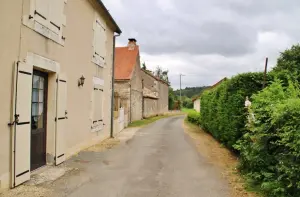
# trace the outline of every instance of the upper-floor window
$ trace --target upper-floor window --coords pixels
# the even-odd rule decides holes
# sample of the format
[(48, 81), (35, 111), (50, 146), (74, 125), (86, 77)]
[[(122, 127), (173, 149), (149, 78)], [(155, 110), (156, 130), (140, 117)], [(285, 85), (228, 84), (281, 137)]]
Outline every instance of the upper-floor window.
[(63, 44), (65, 39), (63, 36), (62, 28), (66, 25), (66, 18), (64, 14), (64, 8), (67, 0), (30, 0), (30, 11), (29, 16), (24, 16), (23, 21), (24, 25), (25, 25), (39, 33), (52, 40), (60, 44)]
[(94, 52), (92, 60), (96, 64), (103, 67), (105, 66), (106, 59), (106, 26), (98, 19), (96, 19), (94, 25), (94, 39), (93, 46)]

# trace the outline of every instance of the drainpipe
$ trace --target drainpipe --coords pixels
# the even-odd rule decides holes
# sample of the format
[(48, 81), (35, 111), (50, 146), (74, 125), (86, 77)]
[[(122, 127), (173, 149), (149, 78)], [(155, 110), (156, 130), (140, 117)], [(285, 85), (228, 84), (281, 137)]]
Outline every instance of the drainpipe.
[(113, 40), (113, 55), (112, 72), (112, 87), (111, 104), (111, 121), (110, 134), (110, 138), (114, 138), (113, 134), (114, 124), (114, 84), (115, 78), (114, 78), (115, 62), (115, 49), (116, 37), (120, 36), (120, 34), (116, 35), (114, 35)]

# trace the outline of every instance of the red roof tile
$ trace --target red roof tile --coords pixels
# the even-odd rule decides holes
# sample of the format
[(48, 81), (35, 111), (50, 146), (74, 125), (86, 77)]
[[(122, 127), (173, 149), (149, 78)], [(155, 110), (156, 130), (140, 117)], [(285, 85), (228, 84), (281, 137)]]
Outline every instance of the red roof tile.
[(115, 54), (115, 73), (114, 73), (116, 81), (117, 80), (130, 80), (137, 61), (137, 58), (139, 54), (139, 46), (137, 46), (133, 49), (135, 50), (129, 50), (129, 48), (127, 47), (116, 47)]

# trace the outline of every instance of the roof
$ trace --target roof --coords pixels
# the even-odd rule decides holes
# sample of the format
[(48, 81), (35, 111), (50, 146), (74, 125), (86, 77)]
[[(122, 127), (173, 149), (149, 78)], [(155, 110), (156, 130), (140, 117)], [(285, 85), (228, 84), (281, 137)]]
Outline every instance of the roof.
[(103, 0), (97, 0), (97, 1), (103, 10), (104, 10), (111, 21), (116, 28), (115, 31), (116, 33), (121, 34), (122, 32), (121, 30), (114, 19), (113, 18), (110, 13), (105, 6), (102, 1)]
[(114, 73), (116, 81), (117, 80), (130, 80), (135, 67), (137, 60), (138, 55), (139, 57), (139, 46), (136, 46), (133, 50), (129, 50), (129, 48), (127, 47), (116, 47), (115, 52), (115, 73)]
[(228, 79), (226, 77), (222, 79), (216, 83), (212, 86), (211, 85), (210, 89), (214, 88), (220, 84), (224, 81)]
[(193, 102), (198, 99), (200, 99), (200, 98), (202, 94), (205, 90), (209, 90), (214, 88), (220, 84), (224, 81), (227, 80), (227, 77), (226, 77), (222, 79), (213, 85), (207, 88), (205, 88), (199, 96), (194, 98), (195, 99), (192, 99)]
[(142, 69), (141, 68), (142, 71), (150, 76), (155, 79), (169, 86), (169, 83), (155, 76), (151, 73), (146, 70)]

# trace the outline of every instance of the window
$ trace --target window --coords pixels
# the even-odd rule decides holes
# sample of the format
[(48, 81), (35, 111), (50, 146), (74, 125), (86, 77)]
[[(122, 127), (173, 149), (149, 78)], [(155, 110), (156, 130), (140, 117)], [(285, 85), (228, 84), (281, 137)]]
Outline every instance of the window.
[(105, 66), (106, 48), (106, 28), (104, 24), (99, 21), (101, 20), (97, 19), (95, 20), (94, 29), (94, 42), (93, 44), (94, 52), (93, 56), (92, 61), (99, 66), (103, 67)]
[(62, 34), (62, 29), (66, 24), (66, 18), (64, 14), (64, 9), (66, 0), (30, 0), (30, 11), (29, 16), (24, 16), (23, 20), (23, 24), (50, 39), (60, 44), (64, 44), (64, 38)]

